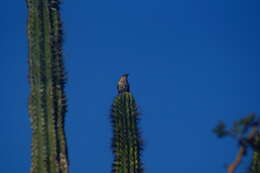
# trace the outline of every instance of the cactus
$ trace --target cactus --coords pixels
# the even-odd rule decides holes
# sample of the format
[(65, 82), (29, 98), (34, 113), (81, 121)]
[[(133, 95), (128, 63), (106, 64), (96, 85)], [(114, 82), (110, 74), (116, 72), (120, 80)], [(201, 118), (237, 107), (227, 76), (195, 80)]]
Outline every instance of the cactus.
[[(129, 86), (126, 78), (125, 84), (128, 89), (122, 92), (120, 85), (118, 88), (118, 96), (116, 97), (112, 106), (112, 111), (111, 115), (113, 132), (112, 144), (112, 148), (114, 156), (114, 161), (112, 167), (112, 173), (139, 173), (143, 172), (141, 160), (142, 141), (140, 137), (138, 126), (138, 119), (139, 121), (137, 107), (133, 95), (129, 91)], [(124, 78), (126, 76), (124, 75), (120, 78), (119, 85), (122, 84), (122, 77)]]
[(259, 135), (255, 138), (254, 142), (253, 149), (254, 150), (252, 162), (251, 167), (251, 173), (260, 173), (260, 137)]
[(29, 80), (31, 93), (29, 97), (29, 112), (32, 130), (32, 160), (31, 173), (68, 173), (68, 168), (67, 148), (64, 128), (64, 121), (66, 110), (66, 99), (64, 91), (65, 77), (64, 66), (62, 56), (62, 26), (60, 17), (59, 0), (27, 0), (28, 16), (28, 24), (27, 31), (29, 43)]

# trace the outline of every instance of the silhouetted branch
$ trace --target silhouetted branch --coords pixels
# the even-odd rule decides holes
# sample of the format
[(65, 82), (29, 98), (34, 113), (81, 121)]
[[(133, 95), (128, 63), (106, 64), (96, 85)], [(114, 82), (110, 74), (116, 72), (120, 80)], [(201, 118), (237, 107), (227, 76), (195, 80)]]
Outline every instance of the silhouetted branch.
[[(242, 160), (242, 159), (246, 152), (247, 146), (242, 143), (240, 145), (239, 151), (236, 157), (230, 165), (228, 165), (227, 169), (227, 173), (234, 173), (236, 169), (240, 164)], [(254, 126), (251, 131), (248, 135), (246, 139), (248, 141), (252, 141), (252, 140), (257, 134), (258, 130), (256, 126)]]

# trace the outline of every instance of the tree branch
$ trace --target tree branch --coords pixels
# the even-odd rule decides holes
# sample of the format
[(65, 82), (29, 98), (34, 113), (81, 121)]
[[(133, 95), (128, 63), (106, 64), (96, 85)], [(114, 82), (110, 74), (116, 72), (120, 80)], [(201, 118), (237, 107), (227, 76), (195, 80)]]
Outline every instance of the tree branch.
[[(246, 150), (246, 147), (243, 145), (241, 145), (239, 149), (239, 152), (238, 152), (236, 157), (231, 164), (228, 165), (227, 169), (227, 173), (234, 173), (236, 169), (239, 165), (241, 163), (242, 159), (245, 154)], [(249, 134), (248, 133), (247, 140), (249, 141), (253, 139), (256, 135), (258, 131), (257, 126), (254, 126)]]

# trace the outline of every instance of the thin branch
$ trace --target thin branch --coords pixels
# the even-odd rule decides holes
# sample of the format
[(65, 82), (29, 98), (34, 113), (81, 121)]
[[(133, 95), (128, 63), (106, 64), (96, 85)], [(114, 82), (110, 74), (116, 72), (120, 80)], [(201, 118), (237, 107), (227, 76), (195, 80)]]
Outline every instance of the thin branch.
[[(239, 149), (239, 152), (238, 152), (236, 157), (231, 164), (228, 165), (227, 169), (227, 173), (234, 173), (236, 169), (239, 165), (241, 163), (242, 159), (245, 154), (246, 150), (246, 147), (243, 145), (241, 145)], [(248, 133), (247, 140), (249, 141), (253, 139), (256, 135), (258, 131), (257, 127), (255, 126), (254, 126), (249, 134)]]

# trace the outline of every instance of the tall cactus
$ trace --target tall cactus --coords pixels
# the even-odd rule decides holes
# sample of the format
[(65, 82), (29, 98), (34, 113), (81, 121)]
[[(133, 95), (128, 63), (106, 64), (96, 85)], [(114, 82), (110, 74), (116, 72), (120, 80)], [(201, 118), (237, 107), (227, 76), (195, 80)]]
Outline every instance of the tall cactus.
[(60, 17), (59, 0), (27, 0), (28, 14), (28, 29), (27, 27), (29, 44), (29, 80), (31, 93), (29, 99), (29, 112), (31, 121), (32, 133), (32, 162), (31, 173), (68, 173), (68, 163), (67, 148), (64, 127), (64, 118), (66, 111), (66, 99), (64, 91), (65, 77), (64, 66), (62, 56), (62, 26)]
[(119, 81), (118, 86), (118, 96), (116, 97), (112, 106), (112, 111), (111, 115), (113, 132), (112, 146), (114, 157), (112, 172), (115, 173), (142, 173), (143, 171), (141, 160), (142, 141), (140, 137), (138, 126), (138, 113), (137, 108), (134, 97), (129, 91), (129, 87), (127, 79), (127, 75), (123, 75)]

